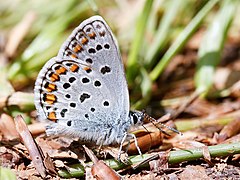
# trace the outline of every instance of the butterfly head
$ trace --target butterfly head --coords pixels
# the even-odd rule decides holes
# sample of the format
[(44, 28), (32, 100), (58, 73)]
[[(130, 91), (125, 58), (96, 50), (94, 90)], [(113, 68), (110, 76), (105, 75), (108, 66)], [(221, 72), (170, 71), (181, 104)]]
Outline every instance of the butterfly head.
[(145, 118), (145, 114), (144, 112), (133, 110), (135, 111), (130, 111), (129, 113), (129, 117), (132, 125), (137, 126), (142, 125)]

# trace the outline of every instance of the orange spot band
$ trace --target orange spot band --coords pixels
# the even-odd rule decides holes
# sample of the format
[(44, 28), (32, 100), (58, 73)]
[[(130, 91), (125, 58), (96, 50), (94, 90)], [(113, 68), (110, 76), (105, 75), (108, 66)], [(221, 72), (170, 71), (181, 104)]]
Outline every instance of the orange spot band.
[(56, 117), (56, 113), (54, 112), (50, 112), (48, 115), (48, 119), (52, 121), (56, 122), (57, 118)]
[(82, 44), (84, 45), (88, 43), (88, 39), (85, 37), (83, 37), (81, 41)]
[(83, 69), (86, 71), (92, 69), (89, 67), (84, 67)]
[(93, 33), (89, 33), (88, 36), (92, 39), (93, 39), (97, 36), (96, 35), (93, 31)]
[(54, 73), (50, 76), (50, 80), (53, 82), (57, 81), (58, 79), (59, 81), (59, 75), (58, 75)]
[(72, 72), (76, 72), (79, 68), (79, 66), (75, 64), (73, 64), (70, 68), (70, 69)]
[(56, 96), (53, 94), (47, 94), (46, 96), (46, 100), (55, 101), (56, 101)]
[(78, 57), (74, 54), (71, 54), (70, 57), (74, 58)]
[(52, 83), (48, 84), (48, 87), (47, 85), (46, 89), (48, 92), (52, 92), (52, 91), (56, 90), (56, 85), (54, 84), (50, 84)]
[(55, 73), (59, 74), (63, 74), (68, 70), (66, 68), (62, 67), (61, 67), (55, 71), (57, 72)]

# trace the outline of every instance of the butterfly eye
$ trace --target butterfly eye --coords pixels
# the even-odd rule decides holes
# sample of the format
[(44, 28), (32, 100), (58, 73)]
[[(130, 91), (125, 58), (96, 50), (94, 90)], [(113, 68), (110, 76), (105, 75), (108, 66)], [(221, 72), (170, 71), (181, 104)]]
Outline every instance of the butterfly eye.
[(138, 117), (134, 114), (133, 116), (133, 120), (134, 124), (137, 124), (138, 122)]
[(134, 125), (139, 124), (141, 124), (144, 119), (144, 114), (142, 112), (138, 111), (131, 111), (129, 112), (129, 116), (131, 120), (131, 121)]

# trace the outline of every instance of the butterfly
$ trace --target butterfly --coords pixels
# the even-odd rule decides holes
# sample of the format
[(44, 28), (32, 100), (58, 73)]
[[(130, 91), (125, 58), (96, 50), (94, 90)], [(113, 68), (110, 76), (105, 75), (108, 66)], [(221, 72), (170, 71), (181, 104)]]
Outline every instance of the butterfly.
[(75, 28), (71, 34), (63, 44), (60, 49), (57, 56), (49, 60), (43, 67), (39, 73), (34, 87), (35, 100), (34, 100), (39, 119), (49, 120), (46, 129), (47, 135), (60, 135), (73, 137), (77, 137), (83, 140), (96, 142), (97, 145), (121, 144), (120, 151), (121, 151), (123, 143), (131, 138), (135, 138), (135, 143), (140, 153), (142, 153), (137, 145), (136, 137), (133, 134), (129, 133), (130, 127), (142, 124), (144, 119), (145, 113), (138, 111), (130, 111), (129, 94), (123, 66), (117, 42), (114, 37), (112, 31), (102, 17), (98, 16), (94, 16), (82, 22), (79, 26)]

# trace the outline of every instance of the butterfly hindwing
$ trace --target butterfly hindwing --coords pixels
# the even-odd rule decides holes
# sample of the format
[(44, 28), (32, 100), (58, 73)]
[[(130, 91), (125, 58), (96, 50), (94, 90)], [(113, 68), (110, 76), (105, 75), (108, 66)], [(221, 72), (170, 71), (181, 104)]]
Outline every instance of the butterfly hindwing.
[[(89, 128), (100, 125), (96, 128), (112, 127), (116, 124), (120, 125), (125, 123), (128, 119), (129, 107), (129, 101), (127, 85), (125, 78), (124, 71), (117, 44), (110, 29), (104, 20), (99, 16), (94, 16), (82, 22), (76, 29), (75, 29), (62, 46), (57, 56), (48, 61), (40, 72), (35, 85), (35, 104), (38, 110), (38, 113), (41, 119), (48, 119), (57, 123), (57, 125), (51, 125), (49, 132), (53, 134), (64, 133), (75, 135), (76, 130), (96, 131), (97, 129), (90, 130), (85, 128)], [(83, 138), (88, 139), (88, 133)]]

